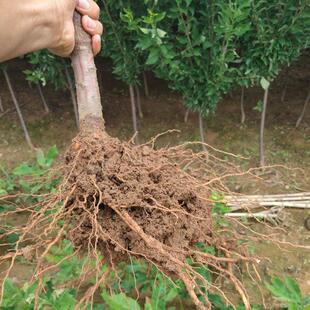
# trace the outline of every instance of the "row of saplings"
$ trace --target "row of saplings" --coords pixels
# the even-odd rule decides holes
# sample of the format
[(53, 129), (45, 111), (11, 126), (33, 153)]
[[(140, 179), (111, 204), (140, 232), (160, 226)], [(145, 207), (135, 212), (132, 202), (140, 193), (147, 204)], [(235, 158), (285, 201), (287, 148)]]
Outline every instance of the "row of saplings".
[[(80, 131), (66, 154), (64, 167), (60, 169), (64, 177), (57, 192), (42, 196), (37, 205), (17, 210), (31, 213), (27, 225), (13, 228), (20, 236), (14, 252), (0, 259), (10, 261), (10, 267), (3, 280), (8, 277), (19, 256), (25, 254), (25, 246), (36, 257), (37, 265), (34, 278), (43, 279), (45, 274), (57, 269), (57, 264), (47, 267), (46, 260), (52, 247), (64, 238), (69, 238), (76, 247), (76, 255), (87, 255), (95, 260), (94, 272), (96, 280), (80, 300), (91, 302), (95, 293), (105, 278), (102, 268), (107, 259), (113, 267), (114, 262), (131, 256), (144, 258), (166, 273), (182, 280), (193, 303), (200, 309), (212, 309), (205, 291), (222, 292), (218, 286), (211, 283), (197, 271), (199, 266), (208, 266), (214, 277), (228, 279), (240, 297), (246, 309), (252, 308), (246, 290), (237, 276), (235, 266), (243, 264), (255, 272), (257, 260), (249, 255), (235, 229), (217, 229), (212, 222), (212, 203), (209, 198), (213, 191), (225, 192), (224, 180), (226, 175), (238, 173), (233, 166), (213, 156), (209, 157), (204, 153), (195, 153), (186, 145), (157, 151), (153, 150), (154, 141), (147, 145), (136, 145), (121, 142), (106, 133), (102, 113), (100, 94), (93, 60), (89, 37), (85, 34), (79, 37), (72, 60), (76, 83), (77, 107)], [(263, 17), (267, 14), (272, 26), (273, 16), (258, 4), (243, 5), (237, 2), (226, 4), (219, 1), (216, 5), (211, 3), (206, 16), (199, 1), (178, 1), (171, 7), (167, 3), (163, 5), (153, 3), (146, 17), (134, 18), (132, 12), (140, 13), (139, 8), (126, 9), (120, 16), (121, 21), (127, 25), (126, 31), (117, 31), (118, 37), (126, 36), (126, 32), (137, 33), (134, 51), (148, 50), (146, 64), (152, 67), (155, 73), (161, 77), (165, 74), (172, 88), (181, 91), (187, 104), (206, 113), (214, 109), (217, 102), (210, 98), (219, 100), (229, 87), (236, 70), (245, 70), (255, 81), (258, 76), (236, 60), (243, 59), (236, 56), (237, 48), (233, 44), (243, 39), (242, 35), (248, 32), (246, 26), (248, 21), (242, 12), (253, 13), (250, 18), (261, 26), (266, 22)], [(112, 9), (120, 10), (117, 3), (104, 2), (104, 10), (110, 21), (110, 30), (117, 26)], [(120, 59), (116, 60), (115, 72), (127, 71), (135, 65), (128, 61), (128, 55), (124, 55), (124, 67)], [(216, 254), (197, 249), (197, 243), (216, 248)], [(270, 77), (259, 78), (267, 97)], [(77, 32), (82, 32), (79, 15), (75, 14), (74, 20)], [(210, 58), (217, 69), (215, 76), (209, 75)], [(298, 18), (303, 14), (303, 3), (298, 14), (291, 17), (299, 28)], [(207, 33), (199, 28), (206, 22), (215, 32)], [(221, 46), (212, 46), (218, 39), (218, 35), (222, 35)], [(174, 26), (171, 34), (161, 29), (168, 29), (171, 22)], [(221, 10), (221, 14), (210, 15), (217, 10)], [(222, 55), (217, 63), (216, 52)], [(208, 86), (202, 92), (202, 84)], [(113, 41), (108, 33), (107, 40)], [(12, 197), (2, 197), (4, 201)], [(34, 297), (39, 298), (39, 290)], [(203, 77), (208, 77), (207, 84)]]
[[(264, 145), (264, 129), (270, 85), (283, 69), (287, 68), (309, 45), (309, 8), (306, 0), (297, 1), (290, 0), (284, 6), (276, 1), (243, 1), (237, 0), (229, 2), (221, 1), (206, 3), (200, 0), (163, 3), (152, 1), (133, 3), (125, 0), (116, 2), (103, 0), (99, 4), (102, 10), (101, 18), (106, 30), (103, 39), (102, 55), (113, 60), (113, 71), (116, 77), (128, 85), (131, 102), (134, 133), (139, 131), (137, 116), (143, 116), (141, 107), (139, 85), (144, 84), (146, 95), (150, 93), (145, 72), (152, 71), (157, 77), (167, 80), (170, 87), (180, 93), (184, 99), (184, 103), (189, 110), (199, 111), (199, 118), (201, 139), (204, 143), (203, 117), (215, 110), (222, 97), (236, 86), (242, 87), (241, 104), (242, 123), (245, 119), (244, 106), (244, 89), (258, 84), (264, 91), (264, 96), (259, 109), (262, 113), (260, 135), (260, 164), (265, 166)], [(77, 125), (79, 121), (74, 87), (68, 67), (65, 62), (44, 51), (27, 55), (27, 59), (33, 68), (25, 71), (27, 80), (37, 85), (45, 111), (49, 110), (40, 85), (53, 84), (56, 88), (63, 87), (70, 89)], [(310, 89), (296, 126), (300, 125), (309, 104)], [(19, 114), (28, 143), (32, 147), (31, 141), (20, 112)], [(281, 100), (284, 102), (287, 84), (285, 83)], [(134, 137), (138, 143), (138, 134)]]

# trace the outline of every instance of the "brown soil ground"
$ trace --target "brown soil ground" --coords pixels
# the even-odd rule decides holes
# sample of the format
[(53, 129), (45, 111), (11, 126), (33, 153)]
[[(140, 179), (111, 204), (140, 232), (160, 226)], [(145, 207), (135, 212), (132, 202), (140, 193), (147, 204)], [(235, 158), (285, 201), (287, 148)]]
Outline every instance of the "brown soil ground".
[[(293, 170), (282, 173), (274, 172), (266, 176), (267, 183), (231, 183), (231, 189), (245, 193), (280, 193), (310, 190), (310, 111), (307, 111), (303, 122), (299, 129), (294, 128), (309, 89), (310, 69), (309, 55), (304, 55), (291, 69), (272, 84), (266, 126), (266, 152), (268, 164), (281, 164), (291, 168), (302, 168), (304, 173)], [(35, 145), (44, 149), (56, 144), (63, 154), (77, 132), (70, 97), (68, 92), (55, 91), (48, 87), (43, 89), (52, 111), (49, 115), (44, 115), (39, 96), (35, 88), (29, 88), (23, 77), (22, 70), (26, 68), (23, 62), (16, 61), (9, 65), (9, 72), (14, 85), (32, 138)], [(240, 90), (236, 89), (220, 103), (218, 110), (206, 120), (206, 134), (208, 143), (223, 150), (243, 155), (249, 158), (244, 168), (256, 166), (258, 162), (258, 138), (260, 114), (252, 109), (262, 97), (262, 90), (254, 88), (246, 91), (245, 99), (247, 120), (244, 125), (240, 125), (240, 110), (239, 106)], [(198, 116), (191, 112), (188, 122), (184, 122), (185, 109), (179, 95), (169, 91), (165, 83), (151, 77), (149, 81), (151, 93), (151, 98), (144, 98), (142, 103), (144, 118), (139, 121), (141, 141), (146, 141), (155, 135), (170, 129), (179, 129), (179, 133), (159, 137), (159, 145), (163, 146), (180, 144), (187, 140), (199, 140)], [(108, 133), (127, 141), (132, 135), (131, 114), (128, 90), (122, 83), (112, 78), (110, 63), (100, 63), (99, 67), (102, 74), (102, 90), (104, 112)], [(289, 275), (297, 279), (304, 293), (310, 295), (310, 254), (306, 250), (289, 248), (283, 251), (271, 244), (262, 242), (254, 245), (253, 251), (260, 256), (270, 258), (270, 261), (264, 261), (261, 265), (261, 270), (265, 281), (272, 275)], [(11, 112), (0, 118), (0, 163), (11, 167), (33, 156), (23, 138), (16, 114)], [(306, 210), (287, 210), (286, 220), (280, 225), (286, 230), (282, 240), (310, 246), (310, 232), (304, 226), (304, 220), (310, 213)], [(0, 81), (0, 95), (6, 110), (13, 106), (2, 75)], [(287, 94), (284, 103), (280, 101), (284, 81), (289, 76)], [(267, 233), (271, 232), (271, 228), (251, 222), (249, 226)], [(254, 288), (252, 294), (254, 301), (257, 294)], [(250, 285), (250, 279), (244, 279)]]

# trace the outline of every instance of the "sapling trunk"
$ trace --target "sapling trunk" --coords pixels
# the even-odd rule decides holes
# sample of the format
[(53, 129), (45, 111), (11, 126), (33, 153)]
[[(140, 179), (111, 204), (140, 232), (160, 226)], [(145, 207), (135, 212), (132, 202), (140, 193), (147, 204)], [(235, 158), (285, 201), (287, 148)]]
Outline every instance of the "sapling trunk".
[(281, 102), (283, 103), (285, 101), (287, 90), (287, 82), (286, 82), (282, 91), (281, 96)]
[(200, 137), (202, 145), (202, 147), (203, 151), (207, 152), (208, 151), (206, 145), (205, 146), (206, 142), (206, 141), (204, 129), (203, 118), (201, 113), (199, 113), (199, 123)]
[(143, 113), (142, 109), (141, 102), (140, 90), (138, 85), (135, 86), (135, 87), (137, 102), (138, 113), (140, 118), (142, 119), (143, 117)]
[(4, 112), (4, 109), (2, 99), (0, 95), (0, 112)]
[(43, 105), (45, 112), (48, 113), (50, 112), (50, 110), (48, 106), (42, 90), (42, 88), (39, 82), (37, 85), (38, 90), (40, 95), (41, 101)]
[(261, 117), (260, 136), (260, 166), (263, 167), (265, 166), (265, 156), (264, 141), (264, 137), (265, 125), (267, 106), (268, 102), (269, 86), (265, 88), (264, 94), (263, 109)]
[(184, 122), (187, 123), (188, 121), (190, 110), (191, 109), (187, 109), (184, 116)]
[(21, 111), (11, 82), (8, 74), (6, 70), (7, 69), (2, 69), (4, 74), (4, 76), (8, 86), (13, 102), (19, 118), (21, 126), (23, 130), (25, 137), (26, 141), (31, 149), (33, 150), (34, 148), (27, 128)]
[(148, 80), (146, 72), (143, 72), (143, 76), (144, 88), (145, 96), (148, 97), (150, 96), (148, 82)]
[(281, 99), (282, 104), (285, 100), (288, 86), (288, 80), (289, 74), (287, 73), (289, 73), (287, 70), (284, 84), (283, 90), (282, 88)]
[(100, 94), (98, 83), (95, 63), (91, 46), (91, 38), (83, 29), (81, 23), (81, 16), (76, 11), (74, 14), (75, 36), (76, 40), (75, 49), (71, 57), (75, 77), (77, 94), (77, 98), (79, 121), (80, 126), (84, 125), (89, 126), (94, 122), (98, 124), (99, 123), (104, 127), (104, 122), (101, 103)]
[(79, 128), (79, 121), (78, 106), (77, 102), (75, 89), (68, 69), (65, 63), (64, 61), (64, 63), (65, 73), (69, 89), (71, 97), (72, 104), (74, 109), (75, 119), (78, 130)]
[(138, 125), (137, 118), (136, 105), (135, 101), (134, 86), (130, 85), (129, 87), (130, 97), (131, 104), (132, 118), (134, 133), (135, 137), (134, 138), (135, 143), (139, 144), (138, 139)]
[(244, 86), (242, 86), (241, 91), (241, 124), (244, 124), (246, 117), (244, 106), (244, 97), (245, 91)]
[(304, 104), (302, 112), (296, 123), (296, 127), (297, 129), (300, 125), (304, 117), (306, 111), (308, 107), (310, 100), (310, 88), (306, 99)]

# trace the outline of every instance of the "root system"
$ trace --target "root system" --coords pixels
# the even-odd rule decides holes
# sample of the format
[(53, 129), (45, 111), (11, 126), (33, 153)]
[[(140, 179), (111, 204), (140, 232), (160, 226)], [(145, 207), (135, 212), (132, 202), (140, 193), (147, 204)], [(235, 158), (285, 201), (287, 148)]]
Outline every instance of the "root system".
[[(57, 192), (46, 197), (39, 207), (34, 205), (28, 224), (20, 228), (20, 236), (15, 254), (1, 259), (11, 259), (11, 266), (7, 273), (7, 277), (17, 257), (25, 254), (24, 247), (27, 242), (27, 249), (36, 254), (38, 264), (35, 276), (41, 276), (52, 268), (46, 266), (45, 259), (53, 245), (65, 238), (71, 240), (79, 253), (96, 259), (97, 282), (92, 289), (88, 290), (81, 302), (91, 299), (97, 288), (105, 280), (100, 274), (102, 264), (109, 262), (110, 266), (131, 256), (144, 258), (169, 275), (173, 275), (183, 281), (195, 305), (200, 309), (210, 309), (211, 305), (202, 288), (220, 293), (230, 303), (218, 286), (207, 281), (197, 270), (197, 265), (208, 266), (219, 284), (221, 278), (230, 280), (241, 297), (246, 308), (250, 308), (249, 300), (245, 290), (233, 271), (233, 266), (242, 262), (254, 264), (256, 260), (247, 255), (245, 247), (239, 244), (237, 234), (216, 228), (212, 222), (212, 203), (209, 196), (216, 190), (225, 190), (221, 177), (214, 177), (222, 168), (223, 177), (231, 175), (226, 170), (232, 169), (232, 165), (213, 156), (211, 151), (206, 158), (206, 153), (195, 153), (186, 146), (158, 150), (154, 150), (154, 141), (144, 145), (134, 146), (130, 143), (124, 143), (107, 135), (101, 124), (88, 120), (88, 126), (83, 126), (66, 154), (62, 181)], [(197, 243), (216, 249), (216, 255), (199, 250)], [(195, 267), (188, 263), (188, 258), (195, 262)], [(216, 174), (212, 166), (218, 167)]]

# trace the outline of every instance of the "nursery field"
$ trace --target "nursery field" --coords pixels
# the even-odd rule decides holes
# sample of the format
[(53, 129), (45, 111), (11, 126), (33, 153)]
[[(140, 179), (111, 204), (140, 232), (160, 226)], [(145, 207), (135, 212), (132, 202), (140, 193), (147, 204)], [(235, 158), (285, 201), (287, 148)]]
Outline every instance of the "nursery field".
[[(258, 180), (245, 179), (229, 183), (230, 191), (244, 194), (279, 194), (305, 192), (310, 191), (310, 115), (307, 111), (300, 127), (296, 130), (295, 125), (307, 95), (309, 80), (309, 56), (305, 53), (291, 68), (284, 102), (280, 102), (286, 75), (280, 76), (276, 81), (270, 91), (270, 104), (267, 115), (266, 132), (266, 161), (271, 167), (257, 171)], [(238, 228), (241, 235), (251, 235), (251, 229), (267, 236), (276, 235), (282, 243), (276, 245), (271, 241), (261, 240), (251, 243), (251, 251), (261, 259), (257, 267), (262, 279), (259, 284), (267, 310), (280, 307), (281, 303), (272, 298), (266, 287), (273, 276), (278, 276), (282, 281), (286, 275), (292, 278), (300, 285), (303, 296), (310, 295), (309, 249), (302, 248), (310, 245), (309, 227), (304, 220), (310, 215), (307, 209), (292, 209), (288, 208), (282, 211), (281, 218), (276, 223), (265, 221), (259, 223), (255, 220), (244, 221), (244, 227)], [(25, 81), (22, 71), (28, 67), (23, 61), (14, 61), (10, 66), (10, 74), (33, 144), (47, 153), (51, 146), (56, 145), (60, 153), (53, 167), (61, 166), (65, 153), (77, 131), (69, 92), (57, 91), (47, 86), (43, 90), (50, 109), (49, 113), (44, 112), (37, 89), (29, 86)], [(236, 88), (223, 99), (216, 112), (205, 119), (205, 135), (206, 143), (227, 152), (245, 157), (242, 161), (235, 160), (235, 164), (241, 165), (244, 171), (258, 166), (259, 113), (255, 108), (262, 94), (260, 89), (252, 88), (245, 91), (245, 108), (246, 118), (244, 124), (240, 123), (240, 97), (241, 89)], [(169, 91), (165, 82), (154, 78), (150, 73), (149, 78), (150, 96), (145, 97), (141, 86), (141, 104), (144, 118), (139, 119), (139, 133), (140, 143), (144, 143), (158, 134), (173, 130), (157, 139), (156, 148), (179, 145), (187, 141), (196, 141), (200, 140), (198, 114), (190, 112), (186, 121), (184, 119), (186, 112), (182, 104), (182, 98), (176, 93)], [(36, 153), (27, 146), (4, 79), (1, 77), (0, 92), (5, 113), (0, 115), (0, 157), (3, 181), (12, 170), (23, 162), (35, 163)], [(103, 108), (108, 133), (123, 140), (130, 140), (133, 136), (129, 96), (127, 88), (113, 77), (109, 61), (105, 60), (97, 63), (102, 81)], [(23, 259), (12, 270), (11, 276), (18, 285), (28, 280), (33, 268), (33, 263)], [(241, 272), (241, 276), (253, 304), (262, 304), (261, 294), (257, 293), (257, 284), (247, 275)], [(28, 218), (25, 214), (21, 216), (13, 216), (0, 225), (26, 222)], [(241, 302), (228, 283), (224, 291), (235, 304)], [(173, 301), (170, 306), (177, 302), (176, 309), (187, 309), (191, 307), (181, 296), (178, 301)], [(148, 292), (159, 280), (150, 276), (149, 283), (145, 285)], [(138, 270), (145, 267), (131, 261)], [(166, 309), (159, 306), (151, 309)], [(164, 289), (162, 294), (168, 294)]]
[[(48, 49), (37, 51), (0, 63), (0, 310), (78, 310), (82, 309), (135, 310), (195, 309), (204, 310), (248, 310), (269, 309), (310, 310), (310, 52), (310, 8), (308, 0), (269, 1), (261, 0), (205, 1), (195, 0), (158, 1), (99, 0), (91, 3), (105, 29), (101, 39), (101, 52), (95, 56), (100, 40), (91, 30), (91, 21), (76, 9), (64, 25), (70, 27), (75, 45), (69, 58), (61, 58)], [(86, 0), (77, 2), (77, 6), (89, 4)]]

